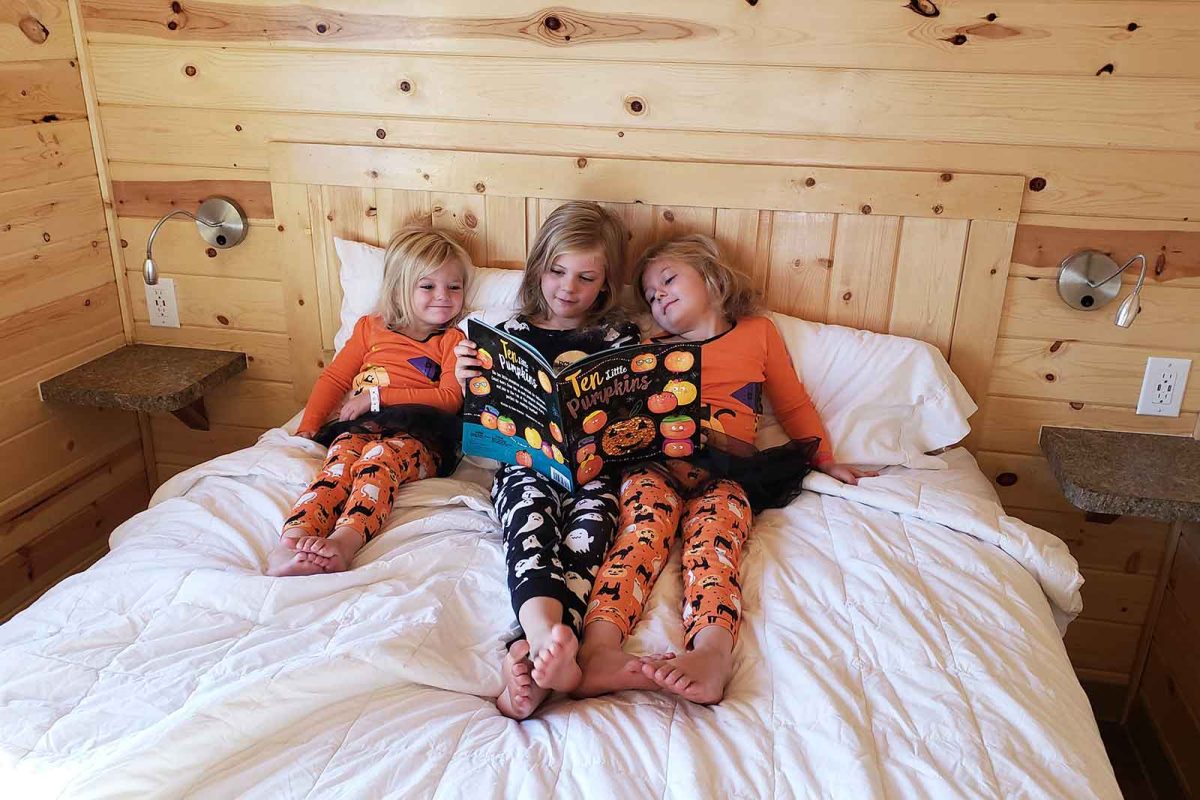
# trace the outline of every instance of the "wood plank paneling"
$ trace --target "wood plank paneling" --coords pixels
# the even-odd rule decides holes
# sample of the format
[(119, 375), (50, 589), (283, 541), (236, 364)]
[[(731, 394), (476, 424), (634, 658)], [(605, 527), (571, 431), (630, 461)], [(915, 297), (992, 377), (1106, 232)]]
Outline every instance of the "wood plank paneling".
[[(944, 171), (949, 176), (980, 171), (1023, 175), (1040, 188), (1023, 194), (1023, 212), (1108, 216), (1107, 228), (1134, 217), (1184, 220), (1200, 205), (1200, 152), (1122, 150), (1117, 158), (1109, 148), (1090, 148), (983, 144), (904, 138), (891, 134), (876, 138), (810, 135), (758, 135), (739, 132), (685, 131), (666, 129), (611, 128), (484, 121), (165, 107), (103, 105), (101, 110), (113, 162), (169, 163), (263, 171), (268, 165), (268, 143), (275, 140), (379, 145), (381, 133), (387, 143), (411, 147), (478, 149), (482, 142), (495, 151), (596, 157)], [(1072, 249), (1055, 246), (1044, 250), (1055, 266)], [(1075, 216), (1057, 227), (1082, 228), (1088, 220)], [(1140, 226), (1151, 230), (1155, 225), (1151, 219)], [(1099, 246), (1085, 237), (1082, 246)]]
[(192, 465), (254, 445), (263, 431), (259, 428), (224, 425), (213, 426), (209, 431), (192, 430), (171, 415), (152, 415), (151, 421), (156, 459), (161, 462)]
[(0, 61), (64, 60), (73, 58), (76, 54), (67, 0), (8, 0), (0, 9)]
[(899, 244), (888, 332), (895, 335), (921, 338), (937, 346), (944, 356), (948, 356), (957, 308), (957, 302), (970, 224), (968, 220), (941, 220), (914, 218), (905, 220)]
[[(1175, 220), (1145, 220), (1104, 217), (1094, 219), (1060, 214), (1030, 214), (1022, 217), (1014, 244), (1012, 275), (1055, 279), (1062, 260), (1071, 253), (1084, 249), (1095, 249), (1109, 254), (1121, 265), (1138, 252), (1150, 259), (1146, 279), (1150, 283), (1169, 283), (1173, 286), (1200, 286), (1200, 222), (1195, 219), (1194, 204), (1180, 207)], [(1125, 283), (1135, 283), (1139, 271), (1130, 268), (1120, 278)], [(1176, 159), (1182, 159), (1185, 155), (1177, 154)]]
[[(166, 222), (156, 236), (154, 246), (155, 260), (163, 274), (266, 280), (277, 282), (281, 280), (284, 267), (277, 257), (281, 236), (275, 224), (252, 224), (243, 240), (235, 248), (223, 249), (208, 246), (198, 234), (196, 223), (186, 219), (176, 218)], [(124, 270), (141, 273), (147, 238), (158, 219), (120, 217), (118, 221), (124, 259)]]
[(290, 382), (292, 377), (289, 336), (282, 334), (234, 330), (223, 328), (168, 328), (152, 327), (143, 321), (136, 325), (134, 333), (137, 341), (146, 343), (239, 351), (247, 354), (248, 366), (245, 377), (280, 382)]
[[(1200, 288), (1146, 285), (1139, 298), (1141, 313), (1129, 328), (1118, 327), (1113, 321), (1119, 299), (1096, 311), (1080, 312), (1066, 305), (1058, 295), (1056, 278), (1010, 277), (1004, 304), (1003, 321), (999, 335), (1012, 338), (1053, 339), (1070, 330), (1071, 338), (1092, 342), (1155, 348), (1167, 343), (1173, 349), (1200, 352), (1200, 325), (1196, 324), (1200, 302)], [(1122, 291), (1121, 300), (1129, 293)]]
[(548, 8), (539, 0), (509, 2), (500, 10), (467, 0), (443, 1), (432, 11), (418, 2), (396, 2), (367, 10), (359, 3), (327, 0), (318, 7), (265, 4), (249, 0), (191, 2), (179, 13), (129, 0), (88, 0), (83, 5), (90, 40), (100, 42), (211, 44), (245, 46), (468, 53), (479, 55), (641, 60), (651, 51), (658, 61), (749, 63), (867, 68), (1091, 75), (1103, 64), (1118, 60), (1122, 74), (1173, 77), (1200, 75), (1192, 54), (1200, 44), (1200, 25), (1187, 2), (1077, 2), (1068, 16), (1033, 0), (1008, 1), (997, 16), (995, 4), (977, 0), (938, 5), (938, 14), (930, 19), (903, 5), (882, 5), (866, 0), (854, 0), (808, 9), (799, 17), (788, 6), (666, 2), (649, 9), (633, 0), (575, 2), (571, 8)]
[(245, 180), (210, 180), (202, 179), (169, 181), (147, 180), (113, 180), (113, 195), (117, 213), (123, 217), (145, 217), (157, 219), (173, 210), (182, 209), (194, 212), (205, 198), (216, 195), (233, 199), (251, 220), (271, 220), (273, 215), (269, 185), (261, 181)]
[(745, 65), (574, 62), (516, 58), (498, 59), (461, 56), (279, 51), (95, 43), (91, 46), (97, 98), (105, 103), (373, 114), (646, 127), (660, 120), (680, 129), (944, 139), (981, 142), (1186, 150), (1192, 142), (1200, 94), (1200, 79), (1167, 80), (1116, 76), (1098, 82), (1094, 76), (1028, 76), (1020, 80), (984, 74), (762, 67)]
[[(162, 276), (174, 279), (180, 325), (273, 333), (283, 333), (287, 330), (281, 310), (283, 301), (281, 282), (208, 277), (204, 276), (172, 274), (167, 265), (163, 265)], [(126, 272), (134, 320), (148, 324), (149, 318), (142, 271)]]
[(831, 275), (834, 265), (833, 257), (834, 235), (838, 217), (832, 214), (789, 212), (774, 212), (771, 216), (767, 286), (773, 302), (781, 312), (816, 322), (825, 322), (828, 318)]
[(263, 430), (280, 426), (302, 409), (307, 397), (307, 389), (300, 400), (290, 383), (256, 380), (239, 378), (215, 390), (205, 397), (211, 424), (220, 426), (247, 427)]
[(1119, 407), (1065, 400), (1036, 400), (994, 396), (987, 399), (987, 416), (978, 439), (979, 448), (989, 450), (1036, 455), (1042, 453), (1038, 444), (1039, 431), (1043, 425), (1052, 426), (1134, 431), (1162, 434), (1190, 435), (1199, 416), (1190, 411), (1178, 417), (1139, 416), (1132, 407)]
[[(1107, 405), (1135, 407), (1148, 354), (1148, 350), (1060, 339), (1055, 341), (1000, 338), (997, 343), (995, 361), (988, 393), (1018, 397), (1060, 399), (1074, 402), (1085, 401)], [(1200, 381), (1189, 381), (1183, 397), (1183, 410), (1189, 412), (1200, 410)], [(1180, 350), (1165, 343), (1152, 351), (1154, 355), (1200, 360), (1200, 354)]]
[(57, 59), (45, 61), (12, 62), (0, 60), (0, 128), (86, 118), (86, 110), (76, 61), (72, 59)]
[(1195, 796), (1200, 790), (1200, 717), (1181, 700), (1169, 660), (1170, 647), (1156, 642), (1152, 647), (1139, 693), (1154, 724), (1163, 746), (1188, 790)]
[[(1024, 183), (1016, 176), (964, 175), (947, 182), (937, 174), (878, 170), (772, 167), (750, 164), (706, 164), (620, 159), (594, 159), (524, 154), (280, 143), (271, 148), (270, 173), (274, 181), (445, 192), (468, 196), (486, 193), (560, 200), (572, 199), (671, 206), (703, 195), (711, 207), (942, 217), (948, 219), (975, 218), (1016, 221)], [(712, 233), (712, 222), (700, 222), (699, 229)]]
[(78, 120), (7, 128), (0, 125), (0, 192), (18, 190), (50, 183), (61, 182), (96, 174), (96, 164), (92, 155), (90, 135), (87, 121)]
[(103, 226), (99, 229), (78, 238), (57, 241), (7, 256), (0, 256), (0, 317), (12, 316), (24, 310), (44, 305), (64, 296), (93, 290), (113, 282), (113, 269), (110, 258), (106, 231)]
[(993, 483), (1004, 507), (1015, 507), (1031, 509), (1072, 512), (1078, 511), (1066, 501), (1053, 475), (1045, 458), (1038, 456), (1001, 453), (981, 450), (975, 454), (980, 468)]
[(1130, 574), (1155, 576), (1160, 566), (1167, 537), (1167, 524), (1137, 518), (1121, 517), (1109, 523), (1088, 521), (1085, 512), (1075, 509), (1065, 512), (1006, 507), (1009, 513), (1031, 524), (1051, 532), (1067, 543), (1073, 555), (1082, 567)]
[(74, 180), (33, 186), (0, 194), (0, 253), (13, 253), (38, 247), (98, 231), (102, 233), (101, 239), (106, 239), (106, 229), (103, 206), (95, 177), (87, 176)]
[(1082, 569), (1085, 582), (1082, 591), (1084, 606), (1081, 618), (1141, 625), (1145, 619), (1149, 609), (1156, 579), (1149, 575), (1131, 574), (1089, 569)]
[(79, 350), (97, 341), (123, 332), (117, 308), (115, 281), (95, 290), (65, 297), (59, 300), (0, 319), (0, 341), (5, 341), (5, 348), (0, 353), (0, 375), (10, 375), (25, 371), (29, 365), (58, 358)]
[(901, 219), (897, 217), (866, 215), (856, 216), (842, 215), (838, 219), (834, 242), (833, 262), (827, 299), (826, 322), (886, 333), (890, 309), (892, 284)]
[(1064, 638), (1064, 643), (1073, 665), (1086, 669), (1093, 669), (1118, 674), (1128, 674), (1132, 664), (1141, 630), (1141, 626), (1085, 619), (1078, 619), (1070, 625)]

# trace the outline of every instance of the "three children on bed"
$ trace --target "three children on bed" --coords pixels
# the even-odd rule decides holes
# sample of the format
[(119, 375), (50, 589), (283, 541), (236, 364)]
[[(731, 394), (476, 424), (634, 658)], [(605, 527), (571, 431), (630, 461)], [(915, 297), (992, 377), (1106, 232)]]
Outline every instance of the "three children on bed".
[[(506, 465), (497, 471), (491, 493), (506, 545), (510, 594), (522, 635), (510, 645), (502, 667), (504, 688), (496, 703), (502, 713), (517, 720), (527, 717), (555, 690), (590, 696), (626, 689), (662, 689), (699, 703), (718, 703), (733, 672), (732, 654), (741, 618), (740, 559), (756, 511), (788, 503), (810, 466), (850, 484), (869, 473), (835, 462), (827, 434), (791, 363), (783, 340), (769, 319), (760, 315), (755, 295), (707, 236), (687, 236), (653, 246), (639, 260), (632, 282), (659, 329), (654, 341), (702, 341), (702, 402), (707, 406), (706, 447), (690, 459), (670, 459), (599, 477), (570, 493), (530, 468)], [(452, 327), (460, 316), (470, 260), (454, 242), (437, 231), (412, 229), (397, 235), (387, 250), (382, 315), (360, 320), (350, 341), (320, 377), (298, 431), (318, 440), (333, 437), (326, 465), (292, 511), (273, 557), (271, 574), (291, 575), (343, 570), (385, 520), (398, 485), (453, 468), (452, 428), (444, 418), (459, 411), (462, 387), (479, 369), (475, 346)], [(520, 294), (521, 310), (502, 327), (533, 345), (559, 369), (586, 354), (639, 341), (638, 327), (626, 319), (617, 302), (627, 235), (618, 219), (595, 203), (570, 202), (550, 214), (530, 250)], [(633, 656), (622, 651), (680, 528), (683, 536), (685, 652)], [(781, 447), (757, 452), (752, 444), (761, 415), (763, 389), (792, 441)], [(338, 424), (317, 429), (351, 385), (361, 391), (343, 404)], [(409, 369), (417, 353), (427, 369)]]

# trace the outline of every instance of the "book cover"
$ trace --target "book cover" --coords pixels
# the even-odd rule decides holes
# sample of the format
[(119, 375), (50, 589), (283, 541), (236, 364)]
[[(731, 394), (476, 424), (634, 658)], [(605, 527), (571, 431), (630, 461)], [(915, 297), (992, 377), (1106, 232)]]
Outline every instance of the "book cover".
[(594, 478), (604, 467), (652, 458), (690, 456), (699, 446), (701, 344), (686, 343), (633, 345), (598, 352), (567, 365), (558, 374), (536, 350), (517, 337), (474, 319), (468, 321), (468, 337), (477, 344), (482, 373), (468, 382), (464, 400), (463, 453), (534, 468), (569, 490)]

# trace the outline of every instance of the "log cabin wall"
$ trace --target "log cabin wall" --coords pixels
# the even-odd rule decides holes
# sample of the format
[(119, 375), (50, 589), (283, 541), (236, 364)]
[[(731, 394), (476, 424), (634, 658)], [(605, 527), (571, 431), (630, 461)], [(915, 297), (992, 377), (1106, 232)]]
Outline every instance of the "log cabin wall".
[[(255, 221), (248, 241), (231, 251), (205, 251), (183, 222), (169, 224), (160, 237), (162, 271), (177, 279), (182, 329), (149, 329), (140, 291), (129, 291), (137, 340), (241, 348), (253, 357), (248, 378), (211, 397), (212, 433), (189, 432), (170, 418), (152, 423), (159, 478), (240, 445), (294, 413), (280, 238), (267, 179), (268, 141), (295, 141), (698, 161), (839, 166), (1018, 174), (1027, 179), (993, 373), (974, 444), (1008, 508), (1068, 540), (1088, 577), (1084, 618), (1072, 626), (1067, 645), (1082, 676), (1119, 683), (1127, 681), (1166, 541), (1166, 527), (1130, 519), (1100, 527), (1064, 502), (1037, 448), (1038, 425), (1056, 423), (1193, 435), (1200, 409), (1200, 376), (1192, 376), (1180, 418), (1137, 417), (1133, 413), (1146, 355), (1200, 356), (1200, 12), (1187, 0), (1082, 0), (1068, 4), (1023, 0), (847, 0), (831, 3), (750, 0), (578, 1), (567, 7), (534, 2), (313, 0), (309, 5), (272, 0), (80, 0), (130, 287), (137, 289), (140, 252), (153, 217), (215, 191), (236, 197)], [(1114, 306), (1093, 314), (1072, 312), (1057, 299), (1053, 280), (1059, 260), (1080, 246), (1110, 250), (1118, 262), (1143, 251), (1152, 265), (1141, 316), (1129, 330), (1112, 325)], [(801, 232), (767, 264), (766, 286), (801, 285), (831, 264)], [(370, 227), (376, 208), (347, 204), (334, 226), (347, 230)], [(448, 224), (469, 225), (472, 214), (447, 214)]]
[(37, 383), (125, 344), (126, 338), (71, 16), (66, 0), (9, 0), (0, 9), (0, 342), (0, 600), (1, 620), (53, 583), (94, 560), (106, 549), (110, 530), (148, 502), (147, 480), (137, 417), (129, 413), (42, 404)]

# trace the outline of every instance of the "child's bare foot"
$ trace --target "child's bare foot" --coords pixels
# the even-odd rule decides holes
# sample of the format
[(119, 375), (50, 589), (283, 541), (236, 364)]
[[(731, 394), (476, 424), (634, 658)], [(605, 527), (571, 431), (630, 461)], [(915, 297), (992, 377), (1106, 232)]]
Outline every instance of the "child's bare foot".
[(643, 672), (643, 665), (649, 663), (657, 665), (675, 657), (673, 653), (658, 653), (646, 656), (636, 656), (625, 653), (620, 647), (606, 644), (594, 645), (585, 638), (579, 653), (579, 663), (582, 673), (582, 680), (572, 694), (577, 697), (592, 697), (622, 690), (655, 690), (659, 685)]
[(507, 717), (518, 720), (526, 719), (550, 695), (550, 690), (542, 688), (535, 684), (532, 677), (532, 664), (528, 658), (530, 647), (528, 641), (522, 640), (513, 644), (504, 658), (502, 672), (505, 687), (496, 700), (497, 708)]
[(566, 692), (574, 691), (582, 678), (582, 673), (576, 659), (579, 646), (578, 640), (570, 628), (562, 624), (556, 624), (551, 628), (549, 639), (542, 643), (533, 660), (532, 676), (537, 685), (543, 688)]
[(658, 662), (645, 662), (642, 667), (643, 674), (664, 690), (678, 695), (690, 701), (701, 704), (714, 704), (720, 702), (733, 671), (732, 637), (728, 636), (728, 645), (702, 645), (671, 660)]
[(298, 550), (296, 545), (305, 538), (317, 538), (315, 537), (283, 537), (268, 555), (268, 569), (266, 574), (270, 576), (294, 576), (309, 575), (324, 572), (324, 563), (326, 559), (317, 557), (307, 552)]
[(314, 537), (306, 537), (299, 540), (296, 546), (298, 556), (305, 556), (312, 562), (320, 564), (323, 571), (329, 573), (340, 572), (349, 569), (354, 556), (365, 542), (361, 534), (351, 528), (337, 528), (328, 538)]

